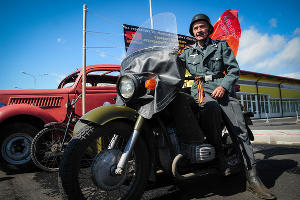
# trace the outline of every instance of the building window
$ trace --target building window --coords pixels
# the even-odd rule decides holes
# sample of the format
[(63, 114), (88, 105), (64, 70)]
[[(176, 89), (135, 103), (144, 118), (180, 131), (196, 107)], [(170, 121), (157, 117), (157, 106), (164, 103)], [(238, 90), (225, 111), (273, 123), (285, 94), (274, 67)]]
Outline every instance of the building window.
[(280, 113), (281, 112), (280, 109), (280, 99), (277, 99), (273, 98), (275, 99), (270, 99), (271, 109), (271, 113)]
[(269, 99), (269, 95), (263, 94), (258, 94), (258, 100), (260, 104), (260, 111), (262, 114), (266, 113), (270, 113), (269, 110), (269, 103), (270, 103)]
[(298, 99), (283, 99), (283, 103), (282, 101), (283, 107), (283, 112), (290, 113), (295, 113), (297, 111), (299, 114), (300, 110), (300, 100)]
[(280, 98), (272, 98), (267, 94), (245, 93), (239, 92), (238, 94), (237, 92), (237, 97), (240, 102), (245, 108), (246, 111), (249, 111), (254, 113), (254, 117), (273, 117), (290, 116), (295, 115), (297, 111), (299, 116), (300, 114), (300, 99), (291, 99), (286, 98), (282, 99), (282, 105)]
[(291, 108), (291, 112), (296, 112), (297, 111), (299, 115), (300, 109), (300, 100), (298, 99), (292, 99), (290, 100)]
[(255, 94), (241, 93), (237, 93), (237, 97), (240, 102), (244, 107), (246, 111), (251, 111), (249, 112), (257, 113), (257, 95)]

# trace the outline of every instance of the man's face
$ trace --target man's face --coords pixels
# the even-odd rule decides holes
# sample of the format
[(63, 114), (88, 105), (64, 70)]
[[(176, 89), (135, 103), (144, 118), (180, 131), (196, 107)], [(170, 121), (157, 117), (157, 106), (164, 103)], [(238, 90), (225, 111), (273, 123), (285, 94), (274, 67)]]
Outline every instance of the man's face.
[(203, 40), (207, 38), (208, 37), (209, 25), (206, 21), (196, 21), (193, 25), (193, 31), (194, 37), (198, 40)]

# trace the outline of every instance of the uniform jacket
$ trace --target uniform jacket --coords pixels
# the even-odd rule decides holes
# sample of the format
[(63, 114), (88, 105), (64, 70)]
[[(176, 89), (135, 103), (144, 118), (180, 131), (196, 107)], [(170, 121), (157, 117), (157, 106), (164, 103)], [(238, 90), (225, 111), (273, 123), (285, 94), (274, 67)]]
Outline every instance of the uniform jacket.
[[(201, 51), (199, 45), (197, 48), (196, 43), (184, 49), (183, 53), (179, 57), (183, 62), (183, 64), (187, 70), (191, 73), (192, 76), (207, 75), (214, 75), (218, 77), (212, 81), (204, 82), (203, 85), (204, 92), (210, 93), (211, 94), (217, 86), (222, 86), (231, 96), (235, 96), (234, 86), (240, 75), (240, 72), (238, 64), (234, 56), (233, 52), (229, 46), (226, 41), (216, 40), (212, 40), (209, 38), (207, 43), (206, 50), (203, 52)], [(191, 93), (194, 98), (197, 98), (197, 87), (195, 83), (194, 83), (191, 89)], [(226, 74), (224, 76), (224, 70)]]

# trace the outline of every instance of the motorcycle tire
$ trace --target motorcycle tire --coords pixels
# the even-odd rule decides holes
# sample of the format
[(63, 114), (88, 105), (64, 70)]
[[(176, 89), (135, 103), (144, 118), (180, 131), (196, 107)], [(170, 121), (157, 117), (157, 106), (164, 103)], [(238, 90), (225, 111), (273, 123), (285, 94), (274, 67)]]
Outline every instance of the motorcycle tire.
[(59, 164), (62, 158), (62, 154), (66, 145), (71, 139), (72, 134), (68, 131), (65, 139), (64, 144), (61, 144), (64, 137), (65, 131), (66, 130), (62, 127), (58, 126), (50, 126), (41, 130), (34, 138), (31, 145), (31, 156), (32, 160), (37, 167), (45, 171), (52, 172), (58, 171), (59, 167)]
[[(106, 190), (97, 186), (92, 176), (92, 167), (95, 162), (97, 162), (97, 155), (104, 155), (103, 152), (109, 153), (110, 152), (107, 148), (113, 135), (115, 134), (119, 136), (118, 142), (112, 150), (122, 152), (127, 143), (129, 137), (133, 130), (133, 124), (123, 121), (116, 120), (109, 122), (102, 126), (87, 125), (81, 129), (77, 135), (72, 138), (64, 152), (62, 161), (60, 165), (58, 181), (61, 194), (63, 199), (112, 199), (137, 200), (141, 198), (149, 175), (150, 167), (149, 153), (143, 138), (139, 136), (132, 153), (127, 163), (126, 168), (131, 170), (125, 170), (125, 181), (117, 188), (111, 188), (109, 184)], [(103, 170), (101, 167), (101, 174)], [(113, 175), (112, 178), (116, 175)]]

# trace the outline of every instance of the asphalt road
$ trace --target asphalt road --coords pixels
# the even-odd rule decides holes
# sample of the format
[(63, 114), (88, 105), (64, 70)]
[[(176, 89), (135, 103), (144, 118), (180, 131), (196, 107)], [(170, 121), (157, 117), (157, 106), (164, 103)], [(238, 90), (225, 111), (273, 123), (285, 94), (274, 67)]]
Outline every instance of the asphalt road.
[[(255, 156), (257, 160), (257, 169), (263, 182), (269, 188), (275, 193), (280, 200), (291, 200), (300, 199), (300, 146), (292, 146), (254, 145)], [(245, 190), (245, 181), (240, 174), (230, 177), (208, 176), (199, 178), (193, 181), (187, 182), (178, 189), (169, 179), (163, 178), (156, 184), (148, 188), (144, 195), (144, 199), (159, 200), (217, 200), (221, 199), (240, 200), (253, 200), (257, 199), (250, 193)], [(35, 172), (19, 174), (6, 174), (0, 170), (0, 200), (55, 200), (60, 199), (57, 186), (57, 173)]]
[(252, 120), (253, 124), (249, 126), (252, 131), (254, 135), (254, 139), (253, 143), (258, 144), (262, 144), (285, 145), (294, 145), (299, 146), (300, 144), (300, 121), (295, 117), (284, 117), (286, 118), (282, 118), (262, 119), (258, 119)]
[(252, 119), (253, 125), (251, 125), (249, 126), (251, 130), (299, 130), (300, 132), (300, 122), (298, 118), (298, 122), (296, 117), (286, 117), (284, 118), (279, 118), (261, 119)]

